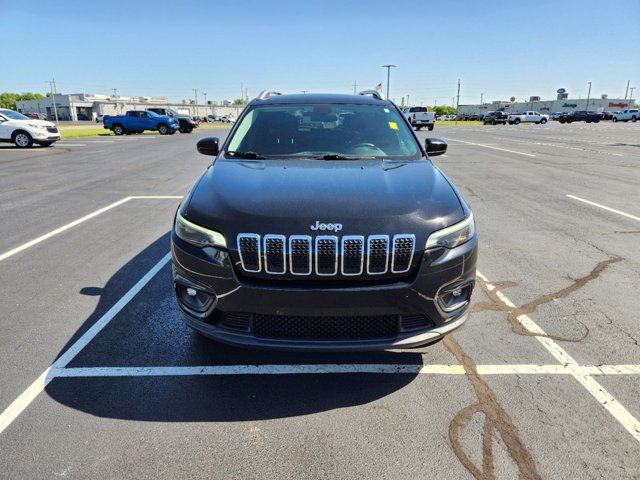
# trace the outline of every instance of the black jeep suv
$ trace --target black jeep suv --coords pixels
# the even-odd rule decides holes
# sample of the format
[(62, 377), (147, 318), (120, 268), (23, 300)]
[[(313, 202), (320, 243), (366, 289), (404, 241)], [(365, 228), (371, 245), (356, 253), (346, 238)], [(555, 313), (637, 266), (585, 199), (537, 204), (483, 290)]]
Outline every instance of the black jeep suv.
[(506, 113), (501, 111), (491, 111), (493, 112), (488, 112), (482, 117), (483, 125), (491, 124), (492, 125), (501, 124), (506, 125), (510, 116)]
[(222, 146), (216, 137), (199, 140), (198, 152), (215, 157), (212, 164), (203, 172), (177, 211), (172, 236), (173, 276), (178, 302), (185, 321), (200, 333), (230, 344), (299, 350), (357, 350), (413, 347), (433, 343), (463, 324), (475, 281), (477, 238), (473, 215), (456, 189), (428, 157), (445, 153), (447, 144), (431, 137), (423, 147), (398, 107), (374, 90), (355, 95), (284, 95), (266, 91), (247, 105)]

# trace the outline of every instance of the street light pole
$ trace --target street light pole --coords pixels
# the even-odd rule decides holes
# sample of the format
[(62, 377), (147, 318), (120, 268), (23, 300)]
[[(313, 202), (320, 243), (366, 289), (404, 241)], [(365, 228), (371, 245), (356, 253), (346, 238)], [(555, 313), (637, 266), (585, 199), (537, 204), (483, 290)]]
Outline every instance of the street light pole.
[(198, 106), (198, 99), (197, 94), (198, 90), (197, 89), (193, 89), (195, 96), (195, 107), (196, 117), (200, 116), (199, 115)]
[(356, 95), (357, 87), (357, 81), (354, 81), (353, 88), (353, 94)]
[(586, 110), (588, 110), (589, 104), (590, 94), (592, 83), (593, 82), (588, 82), (589, 86), (587, 98), (586, 105)]
[(481, 96), (480, 101), (481, 99), (480, 103), (482, 106), (483, 102), (483, 93), (481, 93)]
[(207, 110), (207, 99), (206, 101), (207, 93), (205, 92), (203, 92), (205, 108), (205, 113)]
[(630, 89), (630, 93), (629, 100), (632, 100), (633, 96), (633, 91), (635, 88), (636, 87), (631, 87)]
[(389, 93), (390, 73), (390, 69), (396, 67), (396, 65), (390, 64), (385, 64), (387, 65), (383, 65), (382, 68), (387, 68), (387, 77), (386, 94), (387, 100), (389, 97)]

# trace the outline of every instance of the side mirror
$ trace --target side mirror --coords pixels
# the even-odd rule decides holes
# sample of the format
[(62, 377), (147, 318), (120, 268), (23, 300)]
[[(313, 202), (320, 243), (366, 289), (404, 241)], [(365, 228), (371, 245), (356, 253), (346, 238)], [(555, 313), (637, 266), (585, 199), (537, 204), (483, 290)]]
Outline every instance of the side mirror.
[(445, 154), (447, 150), (447, 143), (443, 139), (437, 138), (426, 138), (425, 143), (426, 151), (429, 157), (434, 156)]
[(197, 149), (199, 153), (206, 155), (217, 156), (219, 152), (219, 139), (216, 137), (206, 137), (197, 142)]

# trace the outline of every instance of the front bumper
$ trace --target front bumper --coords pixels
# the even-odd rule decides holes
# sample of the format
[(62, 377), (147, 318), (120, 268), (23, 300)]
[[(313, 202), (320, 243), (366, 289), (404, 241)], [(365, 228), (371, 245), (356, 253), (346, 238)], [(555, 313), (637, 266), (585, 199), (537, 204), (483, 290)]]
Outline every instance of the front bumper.
[[(474, 285), (477, 254), (477, 237), (455, 249), (439, 251), (439, 255), (425, 253), (414, 275), (404, 281), (387, 284), (333, 288), (329, 282), (313, 286), (283, 285), (277, 282), (262, 284), (251, 283), (237, 276), (229, 254), (225, 251), (209, 247), (204, 249), (197, 248), (181, 240), (173, 232), (172, 239), (173, 273), (177, 291), (182, 285), (215, 295), (215, 300), (205, 313), (192, 310), (177, 295), (182, 315), (187, 324), (204, 335), (226, 343), (261, 348), (292, 350), (333, 351), (360, 350), (374, 350), (415, 347), (436, 342), (463, 324), (467, 317), (468, 301), (453, 311), (444, 311), (437, 299), (445, 290), (450, 290), (455, 286), (466, 286), (470, 295)], [(379, 338), (370, 337), (323, 339), (266, 337), (254, 334), (250, 327), (245, 331), (236, 331), (228, 328), (220, 321), (221, 313), (232, 313), (275, 316), (279, 318), (296, 317), (327, 317), (338, 318), (382, 315), (397, 315), (401, 317), (421, 314), (430, 321), (420, 328), (407, 331), (400, 327), (397, 333)]]

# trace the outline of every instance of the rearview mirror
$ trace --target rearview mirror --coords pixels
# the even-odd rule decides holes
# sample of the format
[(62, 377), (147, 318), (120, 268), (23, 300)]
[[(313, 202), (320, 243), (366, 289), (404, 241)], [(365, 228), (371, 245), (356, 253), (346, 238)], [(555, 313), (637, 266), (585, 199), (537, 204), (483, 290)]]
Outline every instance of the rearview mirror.
[(445, 154), (447, 149), (447, 143), (443, 139), (437, 138), (426, 138), (425, 143), (426, 151), (429, 156), (435, 156)]
[(206, 137), (197, 142), (197, 149), (199, 153), (206, 155), (217, 156), (219, 152), (219, 139), (216, 137)]

